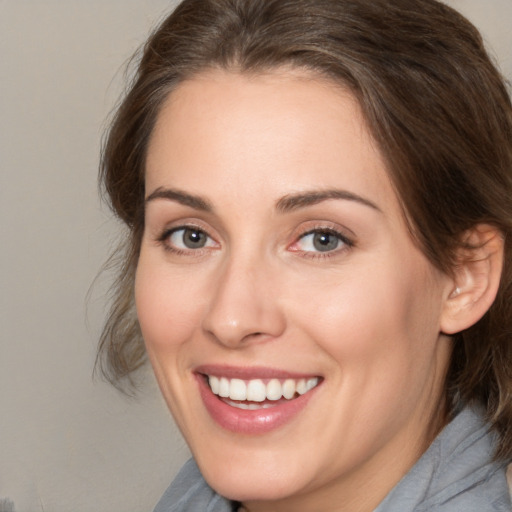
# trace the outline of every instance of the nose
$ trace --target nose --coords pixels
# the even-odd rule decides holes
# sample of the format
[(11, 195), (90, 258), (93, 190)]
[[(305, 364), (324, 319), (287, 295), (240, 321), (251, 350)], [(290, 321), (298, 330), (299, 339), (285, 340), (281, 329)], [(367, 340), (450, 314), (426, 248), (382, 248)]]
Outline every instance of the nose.
[(260, 261), (255, 261), (253, 257), (250, 261), (235, 260), (224, 262), (224, 268), (219, 272), (203, 322), (203, 329), (219, 343), (230, 348), (240, 348), (256, 341), (260, 342), (276, 338), (282, 334), (285, 329), (285, 316), (279, 304), (279, 295), (276, 285), (275, 274)]

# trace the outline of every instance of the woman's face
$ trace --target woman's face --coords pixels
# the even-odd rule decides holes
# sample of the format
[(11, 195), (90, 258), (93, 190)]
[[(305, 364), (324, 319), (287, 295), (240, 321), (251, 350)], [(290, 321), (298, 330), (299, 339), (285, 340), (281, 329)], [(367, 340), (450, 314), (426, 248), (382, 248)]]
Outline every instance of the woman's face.
[(438, 411), (450, 352), (449, 340), (440, 333), (440, 322), (452, 284), (448, 277), (434, 269), (411, 239), (383, 161), (351, 94), (325, 81), (298, 72), (282, 71), (254, 77), (214, 70), (179, 85), (164, 105), (153, 133), (147, 157), (146, 196), (146, 221), (136, 279), (136, 304), (143, 335), (160, 388), (207, 481), (222, 495), (247, 502), (256, 511), (271, 500), (289, 510), (300, 510), (309, 503), (317, 511), (337, 493), (339, 506), (353, 502), (373, 508), (416, 460), (431, 438), (431, 421)]

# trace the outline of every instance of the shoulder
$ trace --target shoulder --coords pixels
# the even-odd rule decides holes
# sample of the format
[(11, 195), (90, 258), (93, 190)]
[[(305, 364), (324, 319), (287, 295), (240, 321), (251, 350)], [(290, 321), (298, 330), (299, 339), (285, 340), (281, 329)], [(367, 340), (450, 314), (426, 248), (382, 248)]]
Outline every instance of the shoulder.
[(511, 512), (512, 506), (506, 476), (506, 463), (492, 460), (496, 444), (496, 437), (482, 418), (480, 411), (467, 408), (460, 413), (439, 435), (427, 451), (389, 494), (375, 512), (389, 512), (399, 510), (421, 512)]
[(216, 493), (206, 482), (203, 478), (194, 460), (190, 459), (182, 468), (174, 480), (164, 494), (156, 506), (153, 512), (196, 512), (202, 510), (210, 512), (232, 512), (232, 507), (230, 502)]

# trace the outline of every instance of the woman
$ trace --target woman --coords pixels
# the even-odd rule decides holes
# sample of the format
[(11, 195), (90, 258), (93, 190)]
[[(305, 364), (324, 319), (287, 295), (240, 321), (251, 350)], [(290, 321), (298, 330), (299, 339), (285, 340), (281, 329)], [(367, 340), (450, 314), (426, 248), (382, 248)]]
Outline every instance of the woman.
[(486, 54), (477, 30), (453, 10), (434, 0), (185, 0), (148, 40), (133, 83), (112, 124), (103, 153), (102, 179), (113, 209), (131, 231), (114, 305), (99, 347), (106, 374), (118, 385), (149, 357), (165, 399), (194, 456), (165, 494), (155, 511), (209, 510), (288, 511), (510, 511), (505, 471), (512, 454), (511, 242), (512, 218), (512, 109), (503, 81)]

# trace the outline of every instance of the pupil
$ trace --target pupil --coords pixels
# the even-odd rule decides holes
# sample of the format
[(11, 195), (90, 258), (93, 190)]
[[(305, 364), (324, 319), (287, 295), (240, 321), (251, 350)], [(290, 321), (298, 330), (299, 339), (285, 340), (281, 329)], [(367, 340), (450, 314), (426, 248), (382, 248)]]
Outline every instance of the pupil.
[(186, 229), (183, 237), (183, 241), (186, 247), (193, 249), (204, 247), (206, 241), (206, 237), (204, 233), (200, 231), (191, 229)]
[(314, 235), (313, 242), (314, 246), (318, 251), (325, 252), (333, 250), (337, 248), (338, 241), (337, 237), (329, 233), (317, 233)]

